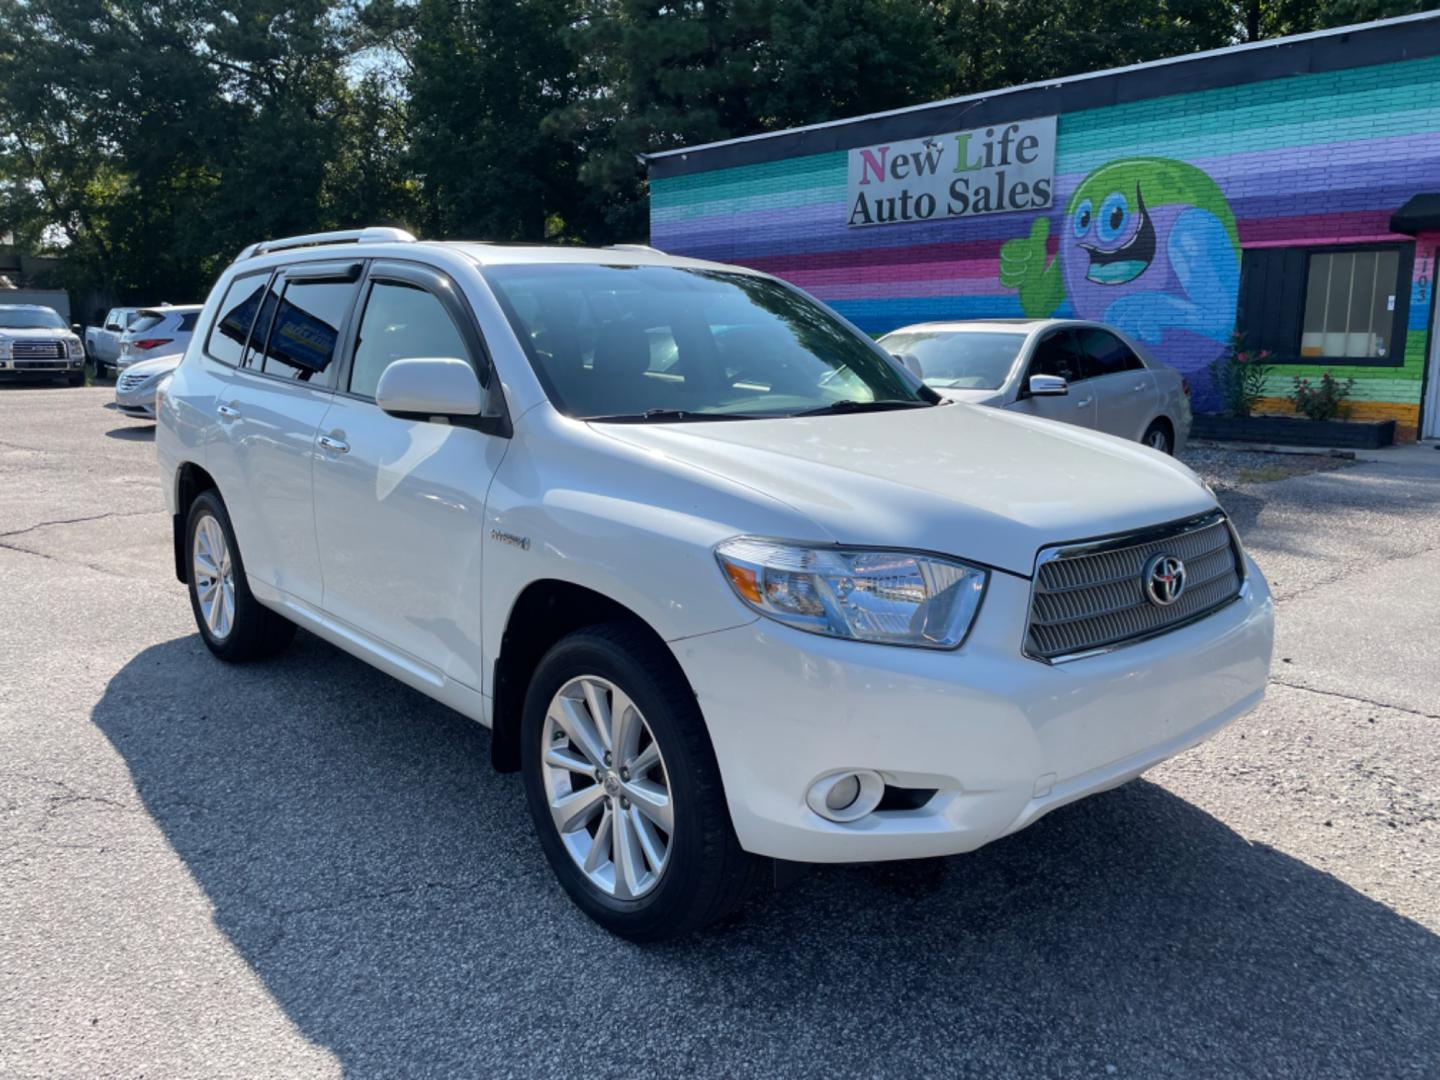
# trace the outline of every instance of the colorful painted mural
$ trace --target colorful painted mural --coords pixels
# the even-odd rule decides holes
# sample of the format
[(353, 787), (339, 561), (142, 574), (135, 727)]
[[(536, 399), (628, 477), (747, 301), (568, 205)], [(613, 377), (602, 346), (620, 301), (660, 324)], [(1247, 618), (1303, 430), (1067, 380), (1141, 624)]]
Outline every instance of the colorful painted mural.
[(1205, 366), (1223, 351), (1235, 324), (1240, 272), (1240, 245), (1233, 215), (1220, 188), (1198, 168), (1173, 159), (1135, 158), (1108, 163), (1087, 176), (1072, 195), (1062, 221), (1058, 257), (1048, 258), (1049, 218), (1036, 218), (1028, 236), (1002, 244), (999, 272), (1001, 284), (1017, 290), (1022, 310), (1028, 317), (1047, 318), (1061, 309), (1067, 299), (1074, 315), (1110, 324), (1153, 346), (1163, 355), (1184, 357), (1187, 367)]
[(1269, 404), (1280, 409), (1294, 373), (1355, 377), (1355, 416), (1394, 418), (1411, 438), (1418, 418), (1430, 306), (1428, 285), (1435, 238), (1392, 234), (1389, 216), (1411, 196), (1440, 186), (1440, 58), (1433, 57), (1151, 98), (1059, 115), (1052, 208), (857, 229), (847, 227), (847, 153), (842, 150), (652, 180), (651, 242), (664, 250), (760, 267), (805, 287), (872, 334), (923, 320), (1055, 314), (1107, 319), (1149, 341), (1158, 357), (1190, 375), (1199, 409), (1215, 404), (1206, 369), (1233, 329), (1244, 253), (1252, 249), (1400, 242), (1414, 245), (1414, 270), (1403, 351), (1381, 363), (1283, 364), (1274, 378)]

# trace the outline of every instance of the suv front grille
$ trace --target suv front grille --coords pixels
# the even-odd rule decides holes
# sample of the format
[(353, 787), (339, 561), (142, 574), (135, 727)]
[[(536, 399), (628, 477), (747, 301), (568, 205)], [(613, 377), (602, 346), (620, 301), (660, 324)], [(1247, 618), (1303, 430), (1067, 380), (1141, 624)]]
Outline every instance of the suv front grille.
[[(1242, 557), (1228, 523), (1220, 511), (1187, 521), (1100, 541), (1054, 547), (1041, 552), (1035, 576), (1025, 650), (1032, 658), (1055, 662), (1155, 636), (1201, 618), (1238, 597), (1244, 577)], [(1166, 606), (1155, 602), (1147, 592), (1146, 569), (1158, 556), (1169, 556), (1183, 563), (1184, 584), (1179, 596)]]

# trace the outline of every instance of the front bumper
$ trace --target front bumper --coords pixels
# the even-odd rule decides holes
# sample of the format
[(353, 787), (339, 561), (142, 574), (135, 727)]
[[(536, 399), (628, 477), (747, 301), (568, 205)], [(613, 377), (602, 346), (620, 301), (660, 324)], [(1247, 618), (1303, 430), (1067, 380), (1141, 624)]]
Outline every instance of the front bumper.
[(152, 420), (156, 419), (156, 390), (159, 378), (152, 378), (129, 390), (122, 390), (118, 383), (115, 398), (116, 407), (128, 416)]
[[(996, 573), (967, 644), (949, 653), (820, 638), (767, 620), (671, 643), (704, 711), (739, 841), (750, 852), (798, 862), (842, 862), (913, 858), (967, 852), (1022, 828), (1065, 803), (1119, 785), (1213, 734), (1260, 702), (1268, 675), (1273, 635), (1273, 608), (1267, 586), (1254, 564), (1240, 598), (1199, 622), (1110, 653), (1053, 666), (1021, 656), (1030, 582)], [(851, 824), (832, 823), (807, 808), (805, 794), (815, 780), (839, 769), (873, 769), (896, 787), (938, 789), (928, 803), (915, 810), (878, 810)]]
[(49, 360), (0, 360), (0, 378), (13, 378), (18, 379), (41, 378), (75, 374), (83, 371), (83, 358), (73, 358)]

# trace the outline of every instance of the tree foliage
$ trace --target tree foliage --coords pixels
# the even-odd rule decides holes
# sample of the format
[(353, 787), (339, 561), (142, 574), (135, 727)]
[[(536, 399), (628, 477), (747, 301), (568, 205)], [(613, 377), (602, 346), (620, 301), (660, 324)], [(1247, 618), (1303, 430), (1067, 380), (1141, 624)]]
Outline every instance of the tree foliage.
[(639, 154), (1221, 46), (1225, 44), (1418, 10), (1422, 4), (1389, 0), (566, 0), (0, 0), (0, 232), (61, 257), (60, 285), (101, 289), (127, 301), (192, 300), (238, 248), (260, 237), (374, 223), (403, 224), (431, 236), (601, 242), (644, 237), (646, 209)]

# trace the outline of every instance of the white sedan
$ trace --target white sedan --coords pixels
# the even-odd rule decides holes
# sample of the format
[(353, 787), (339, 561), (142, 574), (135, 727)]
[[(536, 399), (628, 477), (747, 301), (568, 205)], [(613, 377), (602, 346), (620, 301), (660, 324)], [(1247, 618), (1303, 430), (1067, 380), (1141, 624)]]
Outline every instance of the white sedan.
[(1183, 448), (1191, 426), (1188, 385), (1180, 373), (1155, 361), (1139, 345), (1112, 328), (1093, 322), (1048, 319), (938, 322), (911, 325), (886, 334), (879, 343), (939, 393), (956, 400), (999, 407), (1074, 424), (1142, 443), (1172, 455)]
[(116, 384), (115, 405), (125, 415), (138, 419), (155, 421), (156, 390), (159, 383), (176, 369), (184, 356), (183, 351), (135, 362), (119, 374)]

